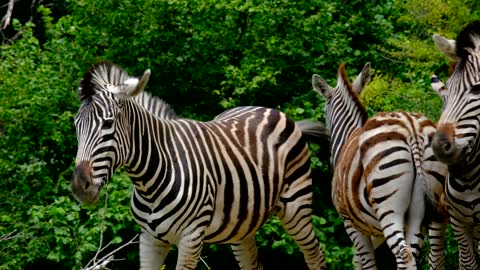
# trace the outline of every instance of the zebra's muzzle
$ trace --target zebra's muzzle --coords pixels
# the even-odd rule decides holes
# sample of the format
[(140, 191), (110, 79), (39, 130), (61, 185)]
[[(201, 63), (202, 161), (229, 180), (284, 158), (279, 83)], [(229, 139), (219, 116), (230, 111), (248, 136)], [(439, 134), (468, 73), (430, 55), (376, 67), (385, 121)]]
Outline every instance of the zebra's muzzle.
[(455, 132), (454, 128), (452, 124), (443, 124), (438, 127), (433, 139), (432, 145), (433, 151), (438, 160), (444, 163), (449, 165), (457, 163), (460, 155), (462, 153), (462, 149), (459, 149), (455, 143)]
[(93, 183), (92, 170), (90, 165), (88, 161), (83, 161), (74, 168), (71, 183), (71, 188), (73, 193), (78, 201), (85, 204), (94, 204), (98, 200), (100, 189), (100, 185)]

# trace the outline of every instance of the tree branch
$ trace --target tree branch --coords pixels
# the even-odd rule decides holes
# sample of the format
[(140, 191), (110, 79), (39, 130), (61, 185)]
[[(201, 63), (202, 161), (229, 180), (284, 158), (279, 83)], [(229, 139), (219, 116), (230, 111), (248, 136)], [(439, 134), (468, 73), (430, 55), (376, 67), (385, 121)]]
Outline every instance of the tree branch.
[(21, 233), (16, 233), (16, 230), (13, 231), (2, 236), (0, 236), (0, 242), (10, 240), (15, 238), (19, 236), (20, 234)]
[(108, 191), (105, 197), (105, 201), (100, 228), (101, 228), (100, 237), (100, 242), (99, 246), (95, 255), (87, 264), (82, 270), (98, 270), (107, 269), (106, 267), (110, 262), (114, 261), (114, 254), (125, 247), (129, 245), (138, 243), (139, 242), (134, 240), (140, 235), (138, 234), (135, 236), (128, 242), (119, 247), (98, 260), (99, 254), (112, 244), (113, 240), (104, 246), (103, 245), (103, 241), (104, 239), (103, 234), (105, 230), (105, 221), (107, 212), (108, 204)]
[(2, 29), (6, 29), (6, 28), (10, 23), (13, 10), (15, 0), (9, 0), (7, 12), (6, 14), (2, 19), (0, 23), (0, 26), (3, 25), (2, 28)]
[(200, 257), (200, 261), (206, 266), (207, 270), (210, 270), (211, 269), (206, 262), (202, 257)]
[(110, 243), (108, 244), (103, 248), (102, 249), (103, 243), (103, 233), (105, 229), (105, 221), (107, 212), (108, 204), (108, 193), (106, 193), (105, 196), (105, 202), (103, 212), (101, 225), (100, 230), (101, 228), (100, 243), (99, 248), (96, 253), (93, 259), (91, 259), (95, 262), (97, 258), (97, 257), (102, 250), (110, 245)]
[[(97, 261), (94, 261), (92, 266), (83, 268), (82, 270), (97, 270), (106, 269), (106, 265), (111, 262), (114, 261), (114, 254), (122, 249), (127, 246), (133, 244), (137, 244), (138, 242), (139, 241), (135, 241), (139, 235), (140, 234), (136, 234), (131, 240), (104, 256)], [(104, 249), (99, 246), (99, 250), (101, 248), (102, 250)]]

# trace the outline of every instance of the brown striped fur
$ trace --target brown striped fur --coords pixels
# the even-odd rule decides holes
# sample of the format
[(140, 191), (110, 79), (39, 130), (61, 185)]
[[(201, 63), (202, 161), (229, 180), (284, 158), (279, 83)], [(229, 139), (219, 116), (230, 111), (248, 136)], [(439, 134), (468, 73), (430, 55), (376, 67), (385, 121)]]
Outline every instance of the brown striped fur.
[[(425, 179), (418, 174), (424, 174), (422, 166), (429, 168), (426, 160), (432, 157), (433, 153), (429, 147), (429, 142), (435, 129), (435, 125), (421, 114), (401, 112), (394, 113), (379, 113), (366, 122), (363, 128), (356, 130), (343, 148), (335, 168), (332, 193), (333, 201), (338, 212), (353, 225), (356, 231), (363, 234), (388, 239), (385, 234), (385, 224), (379, 223), (381, 215), (392, 211), (404, 220), (394, 220), (390, 224), (396, 223), (399, 228), (407, 228), (404, 232), (389, 239), (395, 239), (393, 242), (404, 241), (405, 245), (401, 246), (392, 250), (397, 257), (397, 262), (412, 270), (415, 266), (414, 256), (416, 252), (411, 250), (409, 246), (422, 246), (423, 238), (410, 237), (414, 235), (423, 235), (419, 225), (430, 221), (423, 220), (426, 215), (425, 211), (416, 215), (415, 220), (408, 220), (411, 201), (421, 202), (422, 198), (409, 198), (417, 194), (414, 190), (420, 186), (424, 186), (425, 190), (422, 194), (428, 197), (429, 201), (433, 208), (423, 210), (437, 212), (444, 223), (445, 215), (443, 188), (444, 180), (440, 182), (432, 181), (430, 174)], [(380, 144), (389, 144), (393, 147), (402, 147), (410, 152), (402, 154), (402, 158), (407, 158), (412, 165), (411, 170), (421, 171), (416, 175), (409, 170), (402, 171), (402, 166), (390, 173), (386, 177), (392, 177), (392, 181), (399, 181), (403, 179), (396, 188), (386, 188), (392, 184), (385, 183), (379, 190), (372, 180), (377, 179), (373, 177), (381, 171), (381, 167), (388, 163), (385, 159), (392, 158), (386, 149), (373, 155), (369, 152)], [(440, 169), (440, 173), (446, 175), (446, 167), (436, 161), (434, 165)], [(399, 200), (395, 197), (401, 190), (409, 196)], [(362, 194), (367, 194), (366, 200), (361, 200)], [(409, 226), (413, 227), (414, 232), (409, 232)], [(411, 207), (423, 207), (416, 203)], [(392, 205), (389, 201), (398, 201)], [(398, 209), (399, 204), (404, 205)], [(435, 194), (429, 194), (430, 190)], [(350, 232), (353, 228), (347, 228)], [(427, 169), (426, 174), (431, 171)]]
[[(414, 256), (418, 254), (423, 242), (423, 234), (426, 224), (430, 223), (431, 244), (437, 249), (430, 251), (431, 269), (442, 269), (444, 260), (443, 243), (446, 222), (442, 200), (446, 171), (446, 166), (436, 160), (431, 149), (431, 140), (436, 126), (422, 114), (405, 112), (379, 113), (366, 121), (365, 115), (366, 111), (358, 96), (365, 84), (358, 84), (359, 80), (366, 83), (369, 65), (367, 64), (355, 81), (358, 87), (354, 87), (349, 83), (343, 64), (339, 68), (336, 88), (331, 88), (318, 74), (312, 77), (313, 88), (327, 99), (326, 111), (327, 127), (331, 129), (331, 147), (334, 176), (332, 186), (332, 200), (339, 214), (343, 217), (346, 230), (352, 241), (357, 252), (354, 258), (355, 269), (376, 269), (374, 245), (384, 238), (396, 257), (399, 269), (417, 269)], [(440, 217), (430, 222), (429, 215)]]

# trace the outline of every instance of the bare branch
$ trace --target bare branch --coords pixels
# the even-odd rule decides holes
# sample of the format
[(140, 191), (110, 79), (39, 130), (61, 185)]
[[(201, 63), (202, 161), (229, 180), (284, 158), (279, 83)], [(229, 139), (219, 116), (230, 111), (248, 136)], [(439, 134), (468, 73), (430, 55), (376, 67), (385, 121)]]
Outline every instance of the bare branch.
[(92, 266), (93, 267), (92, 270), (99, 270), (106, 269), (106, 265), (112, 261), (113, 261), (114, 257), (113, 255), (109, 257), (102, 262), (96, 265)]
[(118, 248), (109, 253), (95, 262), (92, 266), (85, 268), (81, 269), (84, 270), (97, 270), (106, 269), (106, 265), (112, 261), (114, 261), (114, 254), (122, 249), (127, 246), (132, 244), (136, 244), (140, 242), (136, 241), (134, 241), (138, 238), (139, 234), (137, 234), (129, 241)]
[(201, 256), (200, 258), (201, 262), (206, 266), (207, 270), (210, 270), (211, 269), (206, 262)]
[[(96, 253), (93, 259), (94, 263), (96, 261), (97, 257), (102, 250), (103, 250), (102, 245), (103, 247), (103, 233), (105, 229), (105, 221), (107, 212), (108, 204), (108, 193), (106, 193), (105, 196), (105, 200), (104, 209), (102, 217), (101, 228), (100, 243), (99, 248)], [(106, 247), (110, 244), (109, 242)]]
[(2, 19), (0, 23), (0, 26), (3, 25), (2, 28), (2, 29), (6, 29), (6, 28), (10, 23), (13, 10), (15, 0), (9, 0), (7, 12), (6, 14)]
[(114, 258), (114, 254), (125, 247), (132, 244), (137, 244), (139, 241), (135, 241), (139, 235), (134, 236), (131, 240), (99, 259), (98, 260), (99, 254), (112, 244), (113, 240), (104, 246), (103, 245), (104, 238), (103, 234), (105, 230), (105, 221), (107, 212), (108, 204), (108, 192), (106, 192), (105, 201), (102, 217), (100, 233), (100, 242), (99, 246), (95, 255), (87, 264), (82, 270), (98, 270), (107, 269), (106, 265), (115, 260)]
[(10, 240), (15, 238), (19, 236), (20, 234), (21, 233), (16, 233), (16, 230), (13, 231), (5, 235), (1, 236), (0, 237), (0, 242)]
[(108, 205), (108, 191), (105, 195), (105, 202), (103, 210), (102, 218), (100, 228), (100, 241), (99, 246), (95, 255), (88, 263), (85, 267), (89, 267), (92, 263), (95, 267), (97, 260), (97, 258), (100, 252), (102, 251), (112, 243), (110, 241), (104, 248), (103, 245), (103, 241), (104, 225), (107, 211)]

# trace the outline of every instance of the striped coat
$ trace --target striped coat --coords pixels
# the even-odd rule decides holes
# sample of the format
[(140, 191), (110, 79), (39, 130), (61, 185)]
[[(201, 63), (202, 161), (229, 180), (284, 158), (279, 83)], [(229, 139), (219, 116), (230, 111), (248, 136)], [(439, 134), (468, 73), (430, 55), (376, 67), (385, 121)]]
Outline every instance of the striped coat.
[(459, 246), (459, 253), (460, 269), (479, 269), (480, 265), (477, 252), (480, 238), (480, 120), (480, 20), (466, 26), (458, 36), (456, 40), (450, 40), (438, 35), (433, 36), (434, 41), (439, 50), (447, 56), (452, 62), (452, 73), (444, 85), (436, 76), (432, 77), (432, 86), (443, 98), (445, 103), (434, 138), (433, 147), (436, 156), (443, 162), (448, 165), (449, 173), (446, 189), (446, 196), (451, 225)]
[[(312, 83), (315, 90), (327, 98), (326, 110), (327, 124), (332, 133), (332, 157), (334, 168), (334, 177), (332, 185), (332, 197), (335, 207), (344, 220), (346, 230), (353, 242), (356, 250), (354, 261), (356, 269), (376, 269), (374, 249), (379, 242), (385, 240), (396, 257), (398, 269), (416, 269), (415, 257), (423, 244), (424, 224), (430, 223), (430, 234), (433, 245), (430, 255), (431, 267), (435, 269), (442, 268), (444, 263), (443, 248), (443, 239), (446, 222), (445, 211), (443, 207), (443, 189), (446, 173), (446, 167), (435, 159), (431, 146), (432, 137), (436, 126), (422, 114), (402, 112), (380, 113), (367, 120), (366, 111), (358, 97), (360, 92), (369, 81), (369, 65), (367, 64), (353, 84), (349, 82), (343, 65), (340, 66), (337, 81), (337, 87), (331, 88), (319, 75), (314, 75)], [(436, 213), (431, 218), (427, 215), (432, 212)]]
[(180, 118), (162, 101), (142, 92), (151, 73), (147, 70), (141, 79), (130, 77), (125, 71), (110, 63), (100, 63), (85, 74), (80, 86), (82, 105), (75, 119), (79, 144), (72, 184), (72, 191), (81, 202), (92, 203), (96, 201), (102, 188), (111, 177), (116, 169), (123, 166), (131, 178), (134, 186), (131, 207), (133, 216), (142, 229), (140, 240), (140, 269), (160, 269), (171, 245), (178, 246), (177, 269), (194, 269), (198, 263), (203, 243), (230, 243), (241, 269), (262, 269), (257, 257), (255, 233), (271, 214), (277, 214), (288, 232), (304, 253), (306, 263), (310, 269), (325, 268), (325, 260), (320, 244), (316, 238), (311, 222), (312, 179), (310, 169), (310, 156), (305, 136), (326, 137), (326, 131), (319, 123), (309, 122), (305, 130), (279, 111), (261, 107), (239, 107), (224, 112), (211, 121), (203, 122)]

